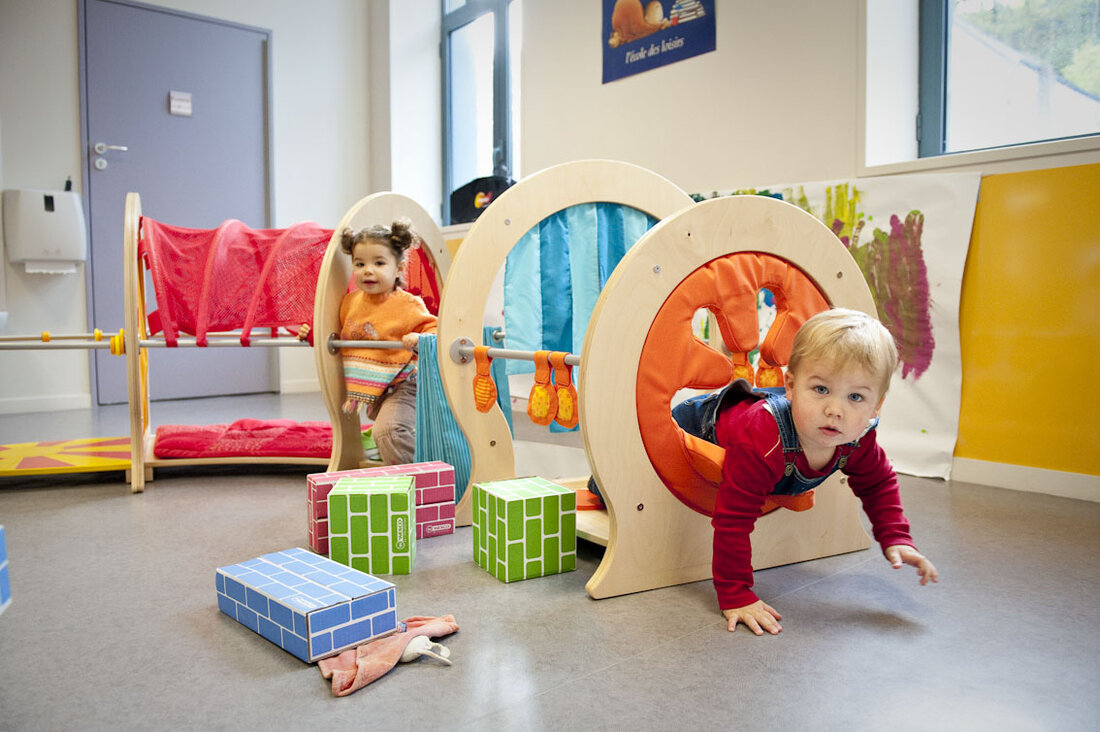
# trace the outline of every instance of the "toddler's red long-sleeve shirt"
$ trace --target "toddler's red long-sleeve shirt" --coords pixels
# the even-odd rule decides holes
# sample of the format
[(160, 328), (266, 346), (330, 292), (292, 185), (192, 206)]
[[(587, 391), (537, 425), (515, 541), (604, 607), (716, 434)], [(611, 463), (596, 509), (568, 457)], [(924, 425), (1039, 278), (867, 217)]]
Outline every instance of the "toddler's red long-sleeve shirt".
[[(713, 579), (721, 609), (740, 608), (756, 602), (758, 598), (752, 590), (753, 580), (750, 535), (766, 498), (784, 477), (785, 459), (776, 419), (760, 402), (742, 402), (720, 413), (715, 425), (716, 440), (726, 451), (722, 482), (719, 487), (712, 523), (714, 530), (713, 555)], [(909, 532), (909, 524), (903, 513), (896, 474), (877, 441), (874, 429), (861, 438), (841, 469), (871, 522), (875, 538), (883, 549), (893, 545), (914, 545)], [(795, 457), (796, 468), (807, 480), (827, 475), (832, 463), (823, 471), (813, 471), (800, 450)]]

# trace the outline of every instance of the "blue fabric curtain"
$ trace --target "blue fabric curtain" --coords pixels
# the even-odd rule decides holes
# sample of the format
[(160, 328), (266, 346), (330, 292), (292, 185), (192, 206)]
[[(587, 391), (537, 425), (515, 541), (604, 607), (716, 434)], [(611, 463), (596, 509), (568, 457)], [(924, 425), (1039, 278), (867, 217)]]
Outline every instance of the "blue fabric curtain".
[[(509, 254), (505, 264), (504, 311), (507, 348), (530, 351), (545, 350), (579, 353), (582, 348), (589, 320), (600, 292), (624, 254), (658, 221), (637, 209), (610, 203), (588, 203), (571, 207), (550, 215), (525, 234)], [(534, 363), (510, 359), (505, 367), (508, 374), (534, 373)], [(555, 432), (566, 431), (554, 422), (549, 429)]]
[(422, 462), (438, 460), (450, 464), (455, 469), (456, 503), (460, 500), (465, 491), (470, 477), (471, 461), (468, 445), (454, 417), (443, 388), (438, 363), (436, 335), (422, 335), (418, 342), (417, 395), (416, 401), (417, 415), (417, 425), (415, 443), (415, 461)]
[[(548, 216), (524, 235), (507, 257), (504, 283), (506, 347), (519, 350), (551, 350), (577, 353), (582, 348), (588, 322), (599, 294), (618, 262), (633, 245), (657, 220), (633, 208), (611, 203), (589, 203), (571, 207)], [(507, 363), (508, 374), (534, 373), (532, 362), (513, 360)]]

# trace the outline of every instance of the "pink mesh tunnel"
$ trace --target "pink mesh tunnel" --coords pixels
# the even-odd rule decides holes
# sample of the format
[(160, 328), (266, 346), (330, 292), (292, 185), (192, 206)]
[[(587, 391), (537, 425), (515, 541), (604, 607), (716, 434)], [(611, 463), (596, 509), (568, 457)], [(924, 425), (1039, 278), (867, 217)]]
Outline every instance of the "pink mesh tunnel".
[[(157, 306), (147, 317), (150, 335), (163, 331), (167, 346), (176, 347), (180, 333), (194, 336), (198, 346), (207, 345), (207, 334), (241, 329), (240, 343), (248, 347), (252, 328), (270, 328), (274, 337), (281, 326), (296, 331), (303, 322), (312, 326), (315, 292), (322, 260), (333, 232), (310, 222), (297, 224), (287, 229), (251, 229), (238, 220), (228, 220), (216, 229), (204, 230), (167, 225), (143, 216), (139, 252), (152, 280)], [(419, 247), (409, 251), (405, 289), (422, 297), (433, 314), (438, 312), (441, 286), (431, 262)]]
[(271, 328), (273, 336), (281, 326), (295, 330), (303, 323), (312, 324), (315, 291), (321, 262), (333, 231), (309, 222), (282, 229), (253, 230), (237, 220), (228, 220), (216, 229), (203, 230), (172, 226), (143, 217), (139, 253), (151, 275), (158, 308), (147, 316), (151, 335), (163, 330), (166, 345), (175, 346), (180, 332), (194, 336), (198, 345), (207, 345), (207, 334), (241, 329), (240, 343), (247, 347), (252, 327)]

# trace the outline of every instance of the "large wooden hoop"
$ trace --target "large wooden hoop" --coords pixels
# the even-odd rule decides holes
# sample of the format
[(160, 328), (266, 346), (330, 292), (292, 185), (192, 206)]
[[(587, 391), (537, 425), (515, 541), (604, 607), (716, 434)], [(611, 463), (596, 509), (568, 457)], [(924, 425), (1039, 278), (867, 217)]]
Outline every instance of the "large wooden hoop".
[[(470, 447), (471, 469), (469, 484), (515, 477), (513, 444), (507, 421), (497, 405), (486, 414), (476, 411), (472, 388), (475, 366), (472, 359), (458, 364), (448, 356), (451, 345), (462, 338), (481, 346), (484, 314), (492, 283), (508, 254), (525, 233), (547, 216), (574, 205), (596, 202), (616, 203), (628, 206), (660, 219), (693, 202), (685, 192), (666, 179), (644, 168), (616, 161), (590, 160), (573, 162), (552, 167), (525, 178), (499, 196), (476, 221), (455, 255), (443, 293), (438, 332), (440, 369), (445, 392), (455, 418)], [(456, 508), (456, 523), (461, 526), (472, 523), (471, 491), (467, 490)]]
[[(582, 430), (588, 459), (607, 505), (609, 530), (604, 558), (585, 588), (592, 597), (601, 598), (710, 578), (712, 531), (709, 518), (686, 507), (660, 481), (645, 451), (638, 425), (636, 396), (637, 366), (651, 322), (672, 290), (694, 270), (713, 259), (734, 252), (764, 252), (790, 261), (811, 278), (832, 305), (857, 309), (875, 315), (874, 301), (860, 270), (837, 237), (813, 216), (790, 204), (760, 195), (717, 198), (678, 211), (649, 231), (623, 258), (599, 297), (587, 332), (580, 369), (580, 405)], [(817, 507), (807, 512), (776, 511), (760, 518), (753, 535), (753, 565), (757, 569), (867, 548), (871, 544), (859, 518), (858, 500), (835, 477), (817, 489)]]

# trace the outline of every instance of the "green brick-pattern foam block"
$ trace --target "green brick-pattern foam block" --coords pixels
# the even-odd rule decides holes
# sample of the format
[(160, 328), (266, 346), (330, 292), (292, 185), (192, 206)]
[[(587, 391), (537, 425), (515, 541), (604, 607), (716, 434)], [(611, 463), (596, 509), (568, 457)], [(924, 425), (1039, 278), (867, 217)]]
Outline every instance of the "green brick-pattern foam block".
[(477, 564), (500, 580), (509, 582), (576, 570), (576, 493), (550, 481), (537, 477), (529, 477), (475, 484), (473, 496), (473, 554)]
[(409, 574), (412, 569), (416, 551), (415, 520), (415, 475), (396, 475), (373, 477), (353, 477), (340, 479), (328, 494), (329, 522), (329, 559), (369, 574)]

